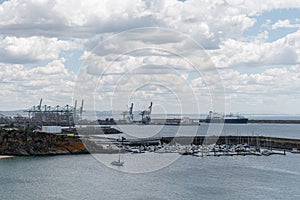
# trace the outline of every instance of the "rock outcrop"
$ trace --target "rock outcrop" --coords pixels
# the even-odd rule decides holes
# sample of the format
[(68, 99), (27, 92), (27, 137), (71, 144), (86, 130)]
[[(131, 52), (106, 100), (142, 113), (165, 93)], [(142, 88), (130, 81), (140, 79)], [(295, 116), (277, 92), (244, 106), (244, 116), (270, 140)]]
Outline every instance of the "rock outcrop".
[(0, 132), (0, 155), (7, 155), (28, 156), (39, 155), (37, 156), (48, 155), (57, 155), (80, 154), (84, 154), (88, 153), (88, 152), (78, 136), (57, 135), (48, 133), (27, 131), (21, 131), (13, 130), (11, 131), (4, 131)]

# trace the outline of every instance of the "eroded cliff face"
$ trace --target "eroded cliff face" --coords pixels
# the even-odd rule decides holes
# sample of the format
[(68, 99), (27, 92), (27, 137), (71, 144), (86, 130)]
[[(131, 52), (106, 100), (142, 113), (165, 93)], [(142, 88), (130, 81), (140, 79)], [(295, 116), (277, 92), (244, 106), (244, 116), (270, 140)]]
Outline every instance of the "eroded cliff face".
[(13, 130), (11, 131), (4, 131), (0, 132), (0, 155), (16, 155), (20, 156), (43, 155), (58, 155), (79, 154), (83, 154), (88, 153), (84, 145), (81, 141), (78, 136), (74, 136), (58, 135), (48, 133), (25, 131), (21, 131)]

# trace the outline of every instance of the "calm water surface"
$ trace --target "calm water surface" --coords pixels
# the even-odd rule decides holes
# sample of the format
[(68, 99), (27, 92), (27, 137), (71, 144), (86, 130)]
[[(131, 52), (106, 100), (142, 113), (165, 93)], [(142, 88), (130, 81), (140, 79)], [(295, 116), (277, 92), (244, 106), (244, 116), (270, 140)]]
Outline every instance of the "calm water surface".
[[(0, 196), (1, 200), (12, 199), (33, 200), (38, 199), (59, 199), (64, 200), (75, 199), (150, 199), (263, 199), (300, 199), (300, 155), (288, 154), (285, 156), (280, 156), (258, 157), (254, 156), (238, 157), (210, 157), (200, 158), (189, 156), (182, 156), (174, 163), (162, 169), (149, 173), (144, 173), (134, 174), (121, 172), (110, 168), (99, 162), (90, 155), (42, 157), (19, 157), (0, 160)], [(135, 156), (142, 156), (147, 157), (150, 153), (143, 154), (129, 154), (131, 161), (125, 159), (125, 165), (135, 159)]]
[[(143, 154), (130, 154), (122, 155), (126, 165), (121, 170), (134, 172), (151, 171), (147, 173), (125, 173), (111, 168), (109, 164), (117, 155), (98, 155), (94, 157), (90, 155), (42, 157), (18, 157), (0, 160), (0, 200), (10, 199), (37, 200), (43, 199), (66, 200), (99, 199), (103, 200), (120, 199), (150, 199), (181, 199), (273, 199), (300, 199), (300, 155), (290, 154), (283, 156), (275, 155), (267, 157), (246, 156), (232, 157), (208, 157), (200, 158), (189, 156), (182, 156), (173, 160), (174, 154), (162, 154), (147, 153)], [(246, 124), (242, 125), (226, 124), (220, 133), (224, 135), (259, 135), (300, 139), (300, 125), (294, 124)], [(127, 137), (171, 136), (190, 135), (206, 135), (209, 128), (207, 123), (200, 126), (143, 126), (125, 125), (117, 127), (123, 131)], [(99, 162), (95, 157), (107, 163)], [(150, 170), (153, 165), (157, 170)], [(173, 161), (168, 164), (168, 160)]]
[(201, 135), (201, 136), (210, 134), (211, 135), (227, 135), (250, 136), (261, 136), (274, 137), (289, 138), (300, 139), (300, 124), (251, 124), (253, 123), (245, 124), (226, 124), (222, 127), (217, 124), (209, 124), (203, 123), (199, 126), (173, 126), (151, 125), (119, 125), (114, 127), (122, 131), (128, 137), (150, 137), (173, 136), (190, 136)]

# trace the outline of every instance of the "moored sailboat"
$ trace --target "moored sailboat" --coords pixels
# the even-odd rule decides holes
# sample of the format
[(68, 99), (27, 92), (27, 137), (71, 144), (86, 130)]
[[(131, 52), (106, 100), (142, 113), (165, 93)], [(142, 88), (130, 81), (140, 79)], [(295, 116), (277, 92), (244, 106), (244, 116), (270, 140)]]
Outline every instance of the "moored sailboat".
[[(123, 166), (124, 165), (124, 161), (121, 161), (120, 154), (120, 147), (117, 148), (119, 148), (118, 159), (119, 160), (115, 160), (111, 162), (111, 165), (119, 166)], [(117, 140), (120, 141), (120, 138)]]

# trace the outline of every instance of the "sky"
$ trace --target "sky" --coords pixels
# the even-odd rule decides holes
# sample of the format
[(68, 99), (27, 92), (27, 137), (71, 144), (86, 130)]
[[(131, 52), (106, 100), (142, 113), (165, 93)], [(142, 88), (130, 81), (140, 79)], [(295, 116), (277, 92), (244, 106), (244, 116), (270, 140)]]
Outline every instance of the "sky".
[(76, 100), (80, 101), (84, 99), (84, 105), (86, 110), (124, 110), (133, 101), (135, 105), (134, 109), (139, 110), (147, 108), (152, 100), (154, 113), (183, 113), (189, 114), (206, 113), (210, 110), (251, 114), (300, 114), (300, 0), (267, 0), (263, 1), (245, 0), (188, 0), (184, 1), (172, 0), (116, 0), (106, 1), (88, 0), (84, 1), (68, 0), (0, 0), (0, 76), (1, 98), (0, 110), (11, 110), (28, 108), (38, 104), (41, 97), (45, 104), (53, 106), (71, 104)]

